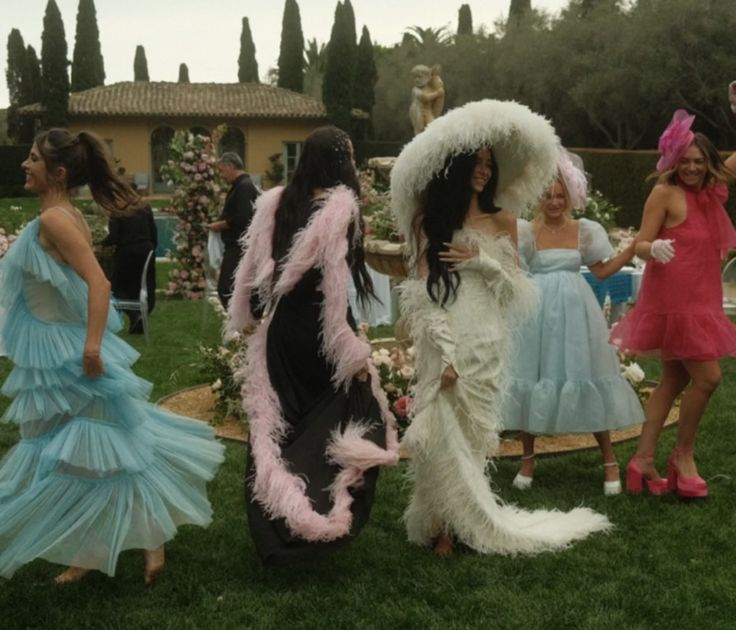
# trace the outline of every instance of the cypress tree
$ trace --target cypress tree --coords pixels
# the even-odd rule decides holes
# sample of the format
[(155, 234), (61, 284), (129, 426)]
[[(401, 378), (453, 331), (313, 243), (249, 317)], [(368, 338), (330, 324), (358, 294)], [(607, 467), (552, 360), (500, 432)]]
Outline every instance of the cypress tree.
[(142, 45), (137, 45), (135, 52), (134, 65), (134, 81), (150, 81), (149, 76), (146, 56), (144, 48)]
[(27, 57), (26, 47), (21, 34), (19, 30), (14, 28), (10, 32), (7, 42), (7, 61), (6, 78), (9, 97), (9, 101), (11, 105), (23, 105), (23, 94), (24, 81), (26, 73)]
[(28, 78), (27, 83), (28, 89), (27, 104), (40, 102), (42, 97), (42, 82), (40, 62), (33, 46), (27, 45), (27, 66)]
[(378, 78), (374, 55), (374, 49), (368, 29), (365, 25), (362, 30), (361, 38), (358, 47), (357, 52), (355, 81), (353, 93), (353, 105), (358, 108), (370, 114), (375, 103), (375, 94), (374, 89)]
[(343, 0), (343, 17), (345, 28), (346, 37), (348, 44), (349, 55), (345, 57), (344, 62), (350, 69), (350, 83), (351, 105), (354, 105), (354, 88), (356, 81), (358, 47), (355, 17), (354, 11), (350, 0)]
[(349, 39), (349, 28), (345, 23), (345, 12), (343, 4), (338, 2), (328, 46), (327, 59), (323, 84), (323, 99), (330, 121), (337, 126), (350, 132), (352, 100), (351, 86), (354, 74), (353, 67), (345, 63), (345, 59), (350, 57), (351, 46)]
[(181, 83), (190, 83), (188, 67), (185, 63), (181, 63), (179, 67), (179, 71), (178, 82)]
[(348, 41), (352, 43), (353, 47), (357, 53), (357, 31), (354, 10), (350, 1), (351, 0), (343, 0), (343, 18), (345, 22), (345, 27)]
[[(22, 98), (21, 105), (39, 103), (42, 99), (42, 83), (40, 63), (35, 50), (32, 45), (28, 45), (26, 49), (26, 57), (25, 72), (23, 80)], [(19, 120), (19, 128), (17, 141), (22, 144), (30, 144), (33, 140), (35, 133), (35, 129), (34, 120), (30, 117), (21, 117)]]
[(7, 60), (6, 79), (9, 96), (9, 106), (7, 110), (7, 135), (18, 143), (22, 134), (22, 120), (17, 112), (18, 107), (27, 104), (26, 97), (27, 87), (26, 83), (28, 74), (27, 69), (28, 64), (26, 48), (20, 30), (13, 28), (10, 33), (7, 42)]
[(462, 4), (458, 13), (458, 25), (457, 34), (458, 36), (471, 35), (473, 34), (473, 28), (471, 8), (468, 4)]
[(252, 36), (248, 17), (243, 17), (240, 44), (240, 53), (238, 61), (238, 78), (239, 82), (250, 82), (259, 83), (258, 68), (255, 53), (255, 47)]
[(41, 61), (41, 68), (43, 80), (41, 102), (46, 112), (46, 118), (45, 122), (47, 126), (65, 126), (68, 109), (69, 87), (67, 46), (62, 18), (55, 0), (49, 0), (46, 9), (43, 21)]
[(532, 7), (531, 4), (531, 0), (511, 0), (509, 9), (509, 13), (507, 25), (507, 28), (518, 26), (520, 25), (531, 11)]
[(71, 88), (73, 92), (84, 90), (104, 84), (105, 75), (103, 58), (102, 56), (94, 0), (80, 0), (78, 8), (75, 44), (73, 55), (71, 78)]
[(304, 62), (304, 42), (299, 9), (296, 0), (286, 0), (283, 16), (279, 58), (278, 63), (278, 86), (298, 92), (303, 92), (304, 78), (303, 74)]

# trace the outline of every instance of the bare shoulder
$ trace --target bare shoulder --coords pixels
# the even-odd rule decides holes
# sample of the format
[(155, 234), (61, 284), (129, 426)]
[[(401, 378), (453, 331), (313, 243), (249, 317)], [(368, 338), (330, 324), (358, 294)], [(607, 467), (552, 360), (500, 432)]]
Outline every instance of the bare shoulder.
[(516, 226), (517, 216), (513, 213), (505, 209), (501, 209), (496, 214), (492, 215), (497, 226), (504, 231), (509, 231), (513, 228), (515, 232)]
[(53, 207), (45, 210), (40, 214), (39, 223), (41, 230), (45, 233), (52, 236), (58, 234), (63, 233), (68, 230), (73, 228), (70, 217), (61, 209), (57, 207)]
[(492, 215), (496, 235), (507, 234), (515, 244), (518, 239), (518, 234), (517, 215), (507, 210), (503, 209)]
[(49, 241), (68, 240), (76, 240), (81, 238), (82, 241), (88, 242), (87, 236), (89, 229), (84, 219), (78, 211), (72, 211), (59, 207), (52, 207), (43, 211), (39, 218), (40, 231)]
[(654, 203), (664, 204), (683, 193), (678, 186), (664, 183), (660, 183), (655, 185), (649, 195), (648, 200)]

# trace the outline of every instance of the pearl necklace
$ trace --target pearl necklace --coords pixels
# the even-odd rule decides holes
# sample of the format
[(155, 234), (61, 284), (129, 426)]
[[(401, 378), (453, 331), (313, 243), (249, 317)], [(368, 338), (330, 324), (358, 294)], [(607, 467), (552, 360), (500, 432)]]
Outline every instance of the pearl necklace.
[(568, 224), (568, 220), (566, 217), (562, 224), (557, 228), (553, 228), (546, 224), (543, 218), (540, 222), (542, 228), (548, 231), (553, 234), (556, 234), (563, 230)]

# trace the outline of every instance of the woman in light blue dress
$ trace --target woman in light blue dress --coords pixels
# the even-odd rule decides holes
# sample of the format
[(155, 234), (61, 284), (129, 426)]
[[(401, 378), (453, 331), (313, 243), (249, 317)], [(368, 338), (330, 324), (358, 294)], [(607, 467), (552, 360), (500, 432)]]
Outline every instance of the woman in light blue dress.
[(579, 270), (585, 264), (598, 279), (605, 279), (620, 269), (634, 256), (633, 244), (616, 256), (602, 225), (586, 219), (573, 220), (570, 216), (572, 207), (584, 207), (586, 188), (584, 172), (573, 164), (569, 154), (563, 152), (560, 158), (560, 175), (541, 199), (537, 216), (532, 222), (519, 221), (519, 255), (521, 264), (532, 274), (540, 295), (539, 305), (534, 315), (523, 324), (517, 335), (515, 349), (512, 353), (510, 380), (504, 403), (504, 429), (522, 431), (521, 439), (523, 446), (522, 466), (514, 481), (514, 486), (521, 489), (530, 487), (533, 479), (535, 436), (541, 434), (593, 433), (601, 449), (604, 465), (604, 494), (617, 494), (621, 492), (620, 478), (609, 430), (643, 422), (642, 408), (634, 391), (622, 376), (615, 350), (608, 342), (608, 327), (592, 291)]
[(0, 264), (0, 305), (8, 311), (1, 328), (7, 354), (15, 366), (2, 387), (2, 393), (14, 399), (2, 418), (19, 426), (21, 439), (0, 461), (0, 576), (9, 577), (21, 566), (39, 557), (69, 567), (55, 579), (60, 583), (76, 581), (91, 569), (114, 575), (119, 552), (133, 548), (144, 550), (144, 580), (150, 584), (164, 566), (164, 543), (174, 537), (179, 524), (207, 525), (212, 517), (205, 486), (223, 459), (223, 450), (208, 425), (164, 412), (146, 402), (152, 386), (130, 371), (139, 354), (113, 334), (122, 324), (110, 304), (110, 285), (94, 257), (89, 229), (81, 213), (72, 206), (71, 190), (87, 183), (97, 203), (110, 214), (122, 214), (140, 202), (136, 194), (112, 173), (103, 145), (90, 133), (53, 129), (39, 134), (23, 167), (26, 174), (25, 188), (39, 196), (42, 214), (28, 224)]

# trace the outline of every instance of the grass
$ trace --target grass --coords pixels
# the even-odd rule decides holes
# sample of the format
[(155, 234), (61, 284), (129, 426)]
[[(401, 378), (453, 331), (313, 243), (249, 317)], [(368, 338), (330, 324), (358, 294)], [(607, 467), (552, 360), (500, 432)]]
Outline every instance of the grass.
[[(258, 563), (247, 529), (242, 496), (245, 449), (240, 444), (228, 444), (227, 459), (209, 488), (215, 516), (210, 529), (184, 528), (167, 548), (167, 568), (154, 588), (143, 587), (141, 554), (127, 551), (120, 559), (116, 579), (94, 574), (78, 584), (60, 588), (51, 583), (60, 568), (39, 560), (19, 570), (12, 580), (0, 583), (0, 626), (5, 630), (20, 628), (178, 629), (301, 628), (530, 628), (573, 629), (732, 628), (736, 610), (733, 567), (736, 557), (732, 540), (736, 525), (732, 424), (736, 409), (736, 361), (724, 360), (724, 382), (706, 411), (698, 450), (701, 473), (711, 481), (711, 496), (705, 503), (685, 504), (672, 497), (602, 497), (602, 473), (597, 452), (582, 452), (542, 458), (538, 463), (534, 488), (525, 494), (510, 487), (519, 462), (501, 459), (492, 478), (501, 497), (527, 508), (552, 507), (567, 509), (583, 504), (608, 514), (616, 528), (610, 535), (596, 535), (561, 553), (516, 558), (462, 554), (445, 561), (407, 543), (401, 517), (409, 497), (402, 468), (382, 471), (371, 521), (354, 543), (321, 563), (284, 570), (266, 570)], [(139, 337), (129, 339), (142, 353), (135, 371), (155, 383), (153, 398), (202, 381), (198, 368), (197, 343), (217, 340), (217, 319), (211, 313), (202, 328), (202, 304), (162, 300), (152, 316), (152, 344), (147, 347)], [(17, 440), (13, 426), (0, 427), (0, 452)], [(619, 460), (625, 464), (636, 446), (630, 442), (616, 447)], [(666, 431), (659, 460), (674, 443), (674, 431)], [(2, 377), (10, 370), (7, 360), (0, 360)]]
[[(37, 216), (40, 208), (38, 199), (32, 195), (28, 197), (6, 198), (0, 198), (0, 227), (2, 227), (8, 232), (12, 232)], [(146, 201), (154, 208), (161, 208), (170, 206), (172, 201), (168, 198), (146, 199)], [(84, 209), (90, 202), (90, 198), (80, 198), (75, 201), (80, 209)]]

